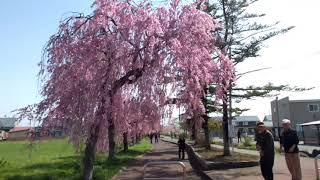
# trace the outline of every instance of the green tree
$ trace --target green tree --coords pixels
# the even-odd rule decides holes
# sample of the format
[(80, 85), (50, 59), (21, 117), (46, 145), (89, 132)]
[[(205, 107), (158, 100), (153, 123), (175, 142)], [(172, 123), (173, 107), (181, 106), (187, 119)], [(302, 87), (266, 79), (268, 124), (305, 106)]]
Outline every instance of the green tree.
[[(272, 24), (264, 24), (259, 22), (259, 18), (266, 16), (266, 14), (258, 14), (249, 12), (248, 7), (259, 0), (215, 0), (211, 1), (208, 1), (199, 6), (200, 9), (203, 4), (206, 7), (204, 11), (217, 18), (223, 27), (219, 28), (214, 33), (218, 40), (216, 44), (219, 48), (233, 60), (235, 67), (240, 63), (251, 58), (258, 57), (260, 51), (267, 40), (276, 36), (287, 32), (295, 27), (292, 26), (284, 28), (279, 27), (279, 21)], [(234, 109), (232, 107), (233, 98), (239, 102), (244, 99), (251, 99), (255, 97), (262, 97), (271, 96), (273, 91), (292, 90), (305, 90), (302, 88), (292, 88), (287, 85), (276, 86), (270, 83), (264, 86), (258, 87), (251, 86), (249, 87), (237, 87), (236, 82), (231, 82), (232, 86), (225, 92), (225, 98), (223, 102), (219, 107), (208, 109), (208, 113), (215, 111), (220, 111), (223, 115), (223, 121), (222, 125), (224, 137), (224, 155), (230, 155), (228, 129), (228, 125), (232, 118), (233, 113), (240, 114), (248, 109), (242, 109), (238, 108)], [(208, 108), (213, 105), (213, 100), (211, 99), (205, 101), (205, 107)], [(250, 71), (240, 74), (236, 74), (237, 79), (251, 72), (262, 70), (261, 68), (257, 70)], [(211, 93), (210, 89), (214, 89), (214, 85), (212, 85), (204, 92)], [(205, 95), (206, 98), (211, 96)], [(205, 129), (208, 125), (204, 125)], [(234, 90), (237, 93), (233, 93)], [(205, 123), (209, 123), (206, 120)]]
[(218, 120), (213, 118), (210, 118), (208, 122), (208, 127), (210, 131), (217, 132), (221, 131), (222, 125), (221, 121)]

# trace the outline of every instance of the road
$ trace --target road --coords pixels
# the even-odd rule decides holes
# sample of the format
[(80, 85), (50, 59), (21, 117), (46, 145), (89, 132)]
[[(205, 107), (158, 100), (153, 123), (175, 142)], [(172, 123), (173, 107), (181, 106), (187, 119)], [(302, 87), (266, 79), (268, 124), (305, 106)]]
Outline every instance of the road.
[[(119, 175), (113, 178), (115, 180), (141, 180), (143, 177), (143, 166), (148, 162), (171, 161), (178, 161), (178, 155), (177, 153), (178, 149), (176, 145), (169, 143), (164, 142), (159, 140), (159, 143), (153, 145), (153, 151), (144, 155), (144, 156), (140, 157), (135, 161), (131, 164), (126, 167)], [(162, 178), (169, 177), (179, 179), (179, 177), (182, 177), (182, 171), (180, 166), (174, 165), (164, 165), (160, 166), (158, 165), (156, 166), (151, 166), (147, 168), (146, 177), (153, 177)], [(186, 154), (186, 160), (183, 160), (183, 162), (186, 166), (187, 178), (189, 180), (199, 180), (202, 178), (198, 177), (191, 167), (187, 158), (187, 152)]]

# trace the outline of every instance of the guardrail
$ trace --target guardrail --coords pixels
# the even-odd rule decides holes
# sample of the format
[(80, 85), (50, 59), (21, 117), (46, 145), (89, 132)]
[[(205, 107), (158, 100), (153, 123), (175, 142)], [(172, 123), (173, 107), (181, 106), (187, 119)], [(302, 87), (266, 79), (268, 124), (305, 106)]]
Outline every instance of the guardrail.
[(162, 177), (157, 178), (153, 177), (145, 177), (146, 168), (151, 165), (171, 165), (173, 164), (181, 166), (183, 171), (183, 175), (182, 180), (186, 180), (186, 167), (184, 163), (179, 161), (157, 161), (155, 162), (149, 162), (144, 165), (143, 170), (143, 180), (155, 180), (160, 179), (164, 180), (164, 179), (168, 180), (173, 179), (171, 180), (175, 179), (175, 180), (178, 178)]
[(320, 158), (320, 154), (316, 156), (315, 159), (315, 168), (317, 180), (320, 180), (320, 173), (319, 175), (320, 171), (319, 173), (320, 167), (319, 169), (318, 161)]

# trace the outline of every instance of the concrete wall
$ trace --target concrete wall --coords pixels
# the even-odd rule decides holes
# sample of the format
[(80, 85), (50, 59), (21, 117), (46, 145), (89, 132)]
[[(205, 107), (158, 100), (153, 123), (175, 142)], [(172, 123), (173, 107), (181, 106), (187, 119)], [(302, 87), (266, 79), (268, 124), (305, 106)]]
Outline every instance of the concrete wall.
[[(276, 100), (275, 100), (271, 102), (271, 108), (272, 120), (275, 133), (276, 137), (275, 135), (276, 139), (278, 136), (278, 128), (282, 129), (281, 128), (281, 121), (284, 119), (291, 119), (290, 109), (290, 105), (289, 98), (287, 97), (279, 100), (278, 101), (278, 105)], [(277, 109), (278, 107), (278, 111)], [(279, 127), (278, 125), (279, 123)]]
[[(315, 121), (320, 120), (320, 112), (310, 112), (309, 109), (309, 104), (320, 104), (320, 101), (319, 103), (313, 102), (291, 102), (290, 104), (291, 110), (292, 125), (298, 124), (300, 124)], [(304, 136), (307, 138), (316, 138), (318, 137), (318, 133), (316, 128), (315, 126), (311, 126), (309, 127), (305, 127), (304, 130)], [(302, 132), (298, 132), (300, 133), (300, 137), (302, 137)], [(300, 130), (296, 127), (292, 127), (295, 128), (298, 130)]]
[(290, 104), (291, 116), (291, 120), (293, 124), (300, 124), (309, 122), (314, 121), (320, 120), (320, 112), (309, 112), (309, 104), (319, 104), (320, 106), (320, 101), (319, 103), (305, 102), (291, 102)]

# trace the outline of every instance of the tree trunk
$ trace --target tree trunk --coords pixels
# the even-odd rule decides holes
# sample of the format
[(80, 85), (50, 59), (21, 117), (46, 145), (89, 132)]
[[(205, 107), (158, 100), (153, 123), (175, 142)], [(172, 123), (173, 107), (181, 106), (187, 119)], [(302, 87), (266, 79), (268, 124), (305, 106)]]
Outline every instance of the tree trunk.
[(123, 134), (123, 141), (124, 151), (127, 152), (128, 150), (128, 133), (126, 132), (124, 133)]
[(132, 144), (133, 145), (135, 145), (135, 137), (133, 137), (131, 138)]
[(108, 161), (113, 160), (115, 157), (115, 126), (113, 116), (112, 110), (115, 91), (110, 90), (112, 91), (109, 92), (110, 102), (110, 107), (108, 111), (108, 124), (109, 122), (108, 133), (109, 147), (108, 156)]
[(210, 150), (211, 149), (210, 144), (211, 144), (210, 141), (209, 129), (208, 122), (209, 118), (208, 113), (209, 113), (208, 106), (208, 102), (206, 97), (208, 93), (208, 91), (207, 87), (204, 87), (204, 96), (202, 98), (202, 102), (205, 108), (205, 113), (206, 114), (202, 115), (202, 118), (204, 119), (203, 128), (205, 136), (205, 143), (204, 145), (207, 150)]
[[(228, 126), (228, 107), (227, 102), (228, 101), (224, 100), (223, 105), (223, 125), (222, 123), (223, 129), (223, 134), (224, 150), (224, 156), (228, 156), (232, 155), (230, 153), (229, 137)], [(226, 95), (225, 97), (227, 97)]]
[(86, 144), (86, 146), (84, 156), (84, 170), (83, 179), (86, 180), (90, 180), (92, 179), (93, 169), (93, 162), (95, 158), (96, 145), (97, 141), (97, 135), (91, 135), (91, 136), (88, 140)]
[(138, 137), (139, 143), (141, 141), (142, 137), (141, 138), (141, 133), (138, 133)]
[(192, 136), (191, 134), (192, 140), (194, 140), (196, 143), (197, 135), (195, 123), (193, 123), (192, 128)]
[(109, 144), (108, 159), (109, 161), (114, 159), (115, 157), (115, 128), (114, 123), (110, 123), (112, 124), (109, 124), (108, 133)]
[(100, 131), (100, 126), (103, 119), (103, 115), (105, 114), (105, 103), (106, 101), (104, 97), (103, 97), (101, 101), (101, 107), (100, 105), (98, 112), (97, 110), (97, 115), (96, 117), (98, 121), (98, 123), (93, 125), (92, 126), (90, 129), (90, 135), (88, 139), (87, 140), (84, 155), (83, 164), (84, 162), (83, 179), (86, 180), (90, 180), (92, 179), (93, 171), (93, 164), (95, 157), (96, 150), (96, 146), (98, 139), (98, 138)]
[(211, 148), (210, 143), (211, 145), (210, 140), (210, 136), (209, 132), (208, 123), (209, 117), (206, 115), (203, 116), (204, 120), (204, 125), (203, 123), (204, 128), (203, 126), (205, 137), (205, 148), (208, 150), (212, 149)]

